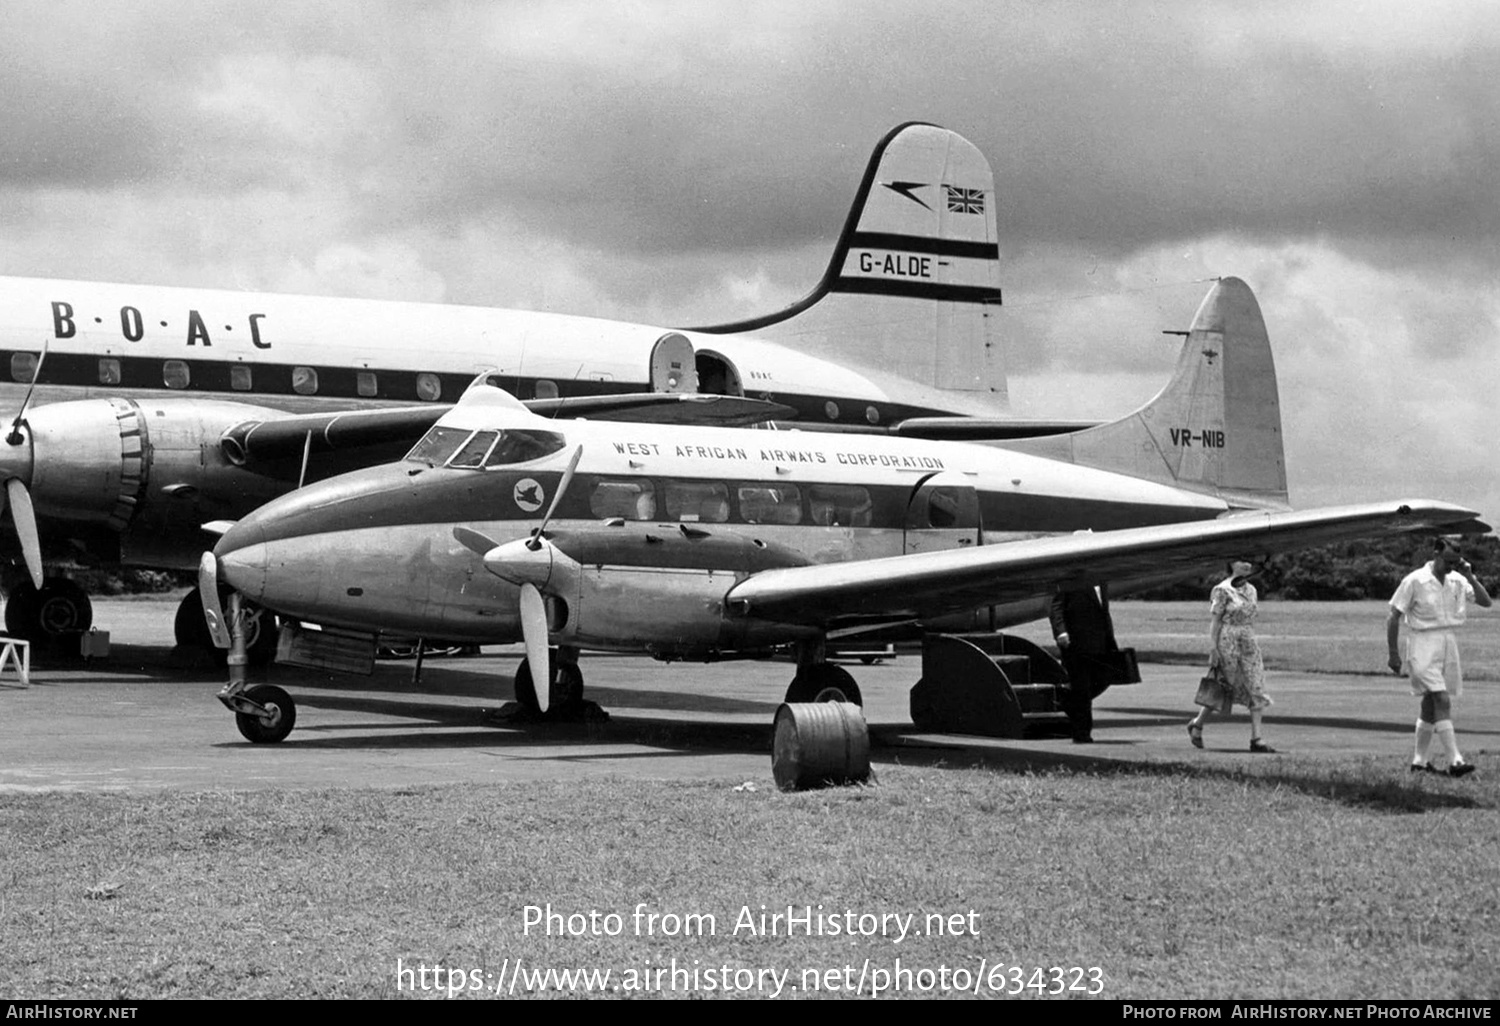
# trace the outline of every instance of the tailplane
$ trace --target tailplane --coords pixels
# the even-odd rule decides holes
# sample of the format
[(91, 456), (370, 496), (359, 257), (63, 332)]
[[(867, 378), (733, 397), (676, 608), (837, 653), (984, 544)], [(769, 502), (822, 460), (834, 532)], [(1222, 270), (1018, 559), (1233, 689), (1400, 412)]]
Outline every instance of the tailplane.
[(894, 129), (876, 146), (823, 279), (808, 296), (778, 313), (739, 322), (687, 329), (712, 334), (754, 333), (783, 342), (797, 340), (803, 350), (876, 367), (935, 388), (991, 393), (998, 406), (1006, 403), (1006, 376), (995, 313), (1001, 301), (995, 189), (992, 169), (981, 151), (957, 133), (929, 124), (909, 123)]
[(1123, 419), (1069, 434), (1004, 443), (1007, 448), (1113, 471), (1218, 496), (1236, 508), (1286, 508), (1288, 496), (1277, 380), (1265, 323), (1253, 292), (1241, 279), (1222, 278), (1203, 301), (1187, 334), (1172, 380), (1151, 402)]

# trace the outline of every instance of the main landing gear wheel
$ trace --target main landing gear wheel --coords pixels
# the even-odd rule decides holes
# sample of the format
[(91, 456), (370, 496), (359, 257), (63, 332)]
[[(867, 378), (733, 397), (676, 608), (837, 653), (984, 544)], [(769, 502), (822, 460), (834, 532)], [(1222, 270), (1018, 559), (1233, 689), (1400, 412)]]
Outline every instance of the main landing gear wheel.
[[(547, 717), (560, 717), (575, 713), (583, 701), (583, 676), (577, 663), (559, 660), (554, 656), (550, 661), (552, 669), (552, 678)], [(523, 659), (517, 670), (514, 683), (515, 699), (524, 711), (533, 716), (542, 716), (528, 660)]]
[(52, 641), (69, 634), (85, 632), (92, 626), (93, 613), (91, 600), (83, 588), (67, 578), (46, 578), (40, 591), (29, 581), (23, 581), (10, 591), (5, 610), (5, 625), (8, 633), (36, 642)]
[[(179, 605), (174, 622), (174, 635), (177, 645), (184, 648), (207, 650), (219, 665), (226, 665), (228, 652), (214, 646), (203, 613), (200, 590), (195, 587), (188, 592)], [(277, 650), (279, 628), (273, 615), (257, 606), (245, 601), (246, 619), (246, 651), (248, 664), (254, 666), (268, 666), (274, 659)], [(221, 609), (228, 607), (228, 588), (220, 588)]]
[(243, 736), (252, 743), (261, 744), (279, 743), (287, 737), (295, 725), (296, 715), (295, 703), (283, 689), (270, 685), (258, 685), (245, 691), (242, 696), (265, 707), (263, 713), (235, 712), (236, 725)]
[(846, 702), (862, 707), (862, 697), (859, 687), (850, 674), (840, 666), (827, 663), (822, 663), (800, 670), (788, 687), (784, 701), (788, 703), (800, 703), (833, 701)]

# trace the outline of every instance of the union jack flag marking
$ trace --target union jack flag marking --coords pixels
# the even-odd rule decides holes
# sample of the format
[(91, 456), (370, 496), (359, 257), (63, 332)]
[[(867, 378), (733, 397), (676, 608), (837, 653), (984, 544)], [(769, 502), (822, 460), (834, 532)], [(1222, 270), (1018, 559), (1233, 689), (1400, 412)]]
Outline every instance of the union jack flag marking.
[(985, 210), (984, 201), (984, 191), (980, 189), (968, 189), (944, 184), (947, 207), (948, 212), (979, 214), (983, 214)]

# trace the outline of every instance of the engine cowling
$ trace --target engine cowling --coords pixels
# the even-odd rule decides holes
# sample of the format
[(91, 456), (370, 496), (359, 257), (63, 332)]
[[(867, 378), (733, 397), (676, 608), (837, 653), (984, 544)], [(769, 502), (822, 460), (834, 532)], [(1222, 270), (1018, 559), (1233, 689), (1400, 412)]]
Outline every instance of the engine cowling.
[(560, 641), (582, 647), (649, 651), (662, 656), (700, 656), (721, 652), (753, 650), (788, 642), (787, 628), (726, 615), (723, 598), (733, 585), (755, 571), (805, 565), (810, 561), (801, 552), (734, 531), (685, 525), (670, 526), (614, 522), (596, 527), (558, 531), (548, 539), (573, 565), (565, 571), (555, 569), (548, 592), (561, 604), (553, 628)]
[(211, 520), (237, 518), (290, 488), (292, 483), (232, 465), (221, 452), (220, 436), (255, 413), (274, 417), (275, 412), (243, 404), (184, 399), (148, 401), (111, 398), (57, 403), (30, 409), (15, 440), (0, 440), (0, 476), (17, 478), (26, 483), (38, 516), (48, 522), (49, 535), (104, 532), (119, 535), (122, 561), (187, 569), (196, 565), (200, 525)]

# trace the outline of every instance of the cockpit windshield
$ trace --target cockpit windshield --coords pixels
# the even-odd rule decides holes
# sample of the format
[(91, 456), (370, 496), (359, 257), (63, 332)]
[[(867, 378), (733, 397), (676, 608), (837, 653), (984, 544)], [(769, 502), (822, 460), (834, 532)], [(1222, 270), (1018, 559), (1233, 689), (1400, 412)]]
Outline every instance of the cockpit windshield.
[(431, 466), (445, 465), (453, 468), (476, 469), (504, 466), (535, 460), (560, 450), (566, 445), (564, 436), (555, 432), (535, 430), (472, 430), (442, 425), (432, 427), (406, 456), (407, 460), (425, 463)]

